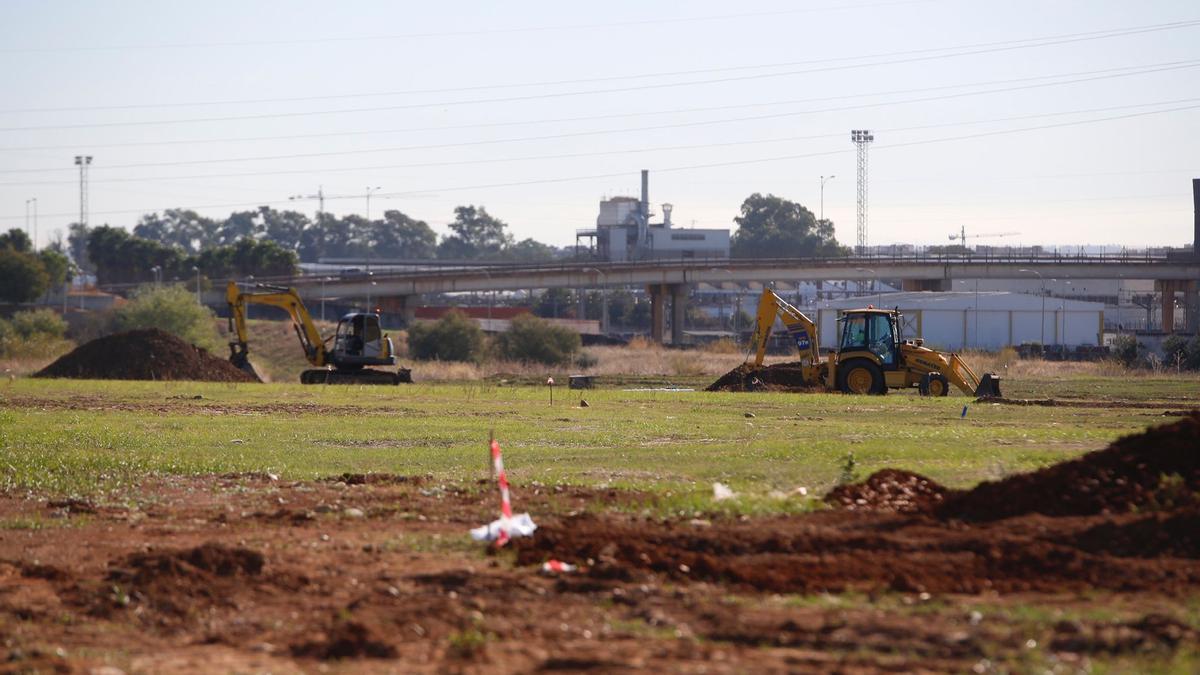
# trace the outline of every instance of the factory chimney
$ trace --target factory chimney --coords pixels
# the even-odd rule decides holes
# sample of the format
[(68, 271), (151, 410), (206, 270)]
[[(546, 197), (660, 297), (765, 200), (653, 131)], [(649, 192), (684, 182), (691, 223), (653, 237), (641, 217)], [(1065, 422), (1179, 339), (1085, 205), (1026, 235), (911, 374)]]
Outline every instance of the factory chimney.
[(649, 216), (648, 170), (643, 169), (641, 172), (641, 199), (640, 206), (643, 222), (648, 224)]
[(1200, 258), (1200, 178), (1194, 178), (1193, 183), (1194, 215), (1194, 229), (1193, 252), (1194, 256)]

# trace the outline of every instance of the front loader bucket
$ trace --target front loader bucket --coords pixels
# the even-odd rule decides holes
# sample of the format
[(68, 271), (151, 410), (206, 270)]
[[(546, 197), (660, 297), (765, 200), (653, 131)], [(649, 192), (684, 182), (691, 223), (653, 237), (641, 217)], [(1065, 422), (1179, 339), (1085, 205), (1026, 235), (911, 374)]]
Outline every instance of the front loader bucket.
[(979, 384), (974, 393), (975, 397), (981, 397), (998, 398), (1002, 397), (1000, 386), (1000, 376), (990, 373), (985, 373), (981, 378)]

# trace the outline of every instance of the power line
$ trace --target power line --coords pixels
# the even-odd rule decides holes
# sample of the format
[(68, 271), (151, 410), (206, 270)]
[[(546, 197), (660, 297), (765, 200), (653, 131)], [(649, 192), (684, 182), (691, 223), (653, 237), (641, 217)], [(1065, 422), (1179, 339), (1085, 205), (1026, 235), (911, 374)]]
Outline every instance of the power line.
[(453, 31), (293, 39), (287, 40), (220, 41), (212, 42), (117, 45), (33, 47), (24, 47), (0, 49), (0, 53), (63, 52), (210, 48), (229, 47), (252, 47), (317, 44), (428, 38), (461, 37), (494, 34), (507, 34), (630, 27), (671, 23), (684, 23), (752, 18), (832, 11), (842, 11), (903, 5), (931, 3), (936, 0), (894, 0), (887, 2), (879, 2), (758, 12), (624, 21), (586, 24), (572, 24), (549, 26), (483, 29)]
[[(117, 164), (103, 167), (108, 170), (204, 165), (258, 161), (271, 161), (372, 154), (527, 142), (672, 129), (783, 118), (832, 112), (867, 109), (991, 94), (1038, 88), (1187, 68), (1200, 67), (1200, 60), (1170, 67), (1047, 83), (1043, 83), (892, 101), (794, 111), (752, 116), (676, 123), (627, 128), (592, 130), (524, 137), (376, 148), (342, 151), (330, 151), (276, 155), (264, 155), (234, 158), (222, 158)], [(53, 168), (0, 170), (0, 174), (56, 173), (65, 170), (57, 167)]]
[(778, 72), (668, 83), (660, 83), (612, 88), (450, 101), (314, 111), (308, 111), (154, 120), (103, 122), (15, 127), (0, 127), (0, 132), (19, 132), (73, 129), (148, 126), (274, 119), (367, 112), (375, 112), (494, 103), (515, 102), (614, 93), (625, 94), (632, 91), (673, 88), (775, 78), (806, 74), (910, 63), (1063, 44), (1128, 35), (1196, 26), (1200, 24), (1198, 20), (1148, 28), (1028, 44), (969, 50), (955, 53), (913, 57), (902, 59)]
[(342, 94), (313, 95), (286, 97), (179, 102), (84, 106), (20, 108), (0, 109), (1, 114), (94, 111), (113, 110), (127, 111), (141, 109), (282, 103), (443, 93), (580, 84), (666, 77), (673, 77), (833, 63), (890, 57), (907, 56), (968, 49), (1016, 46), (1027, 47), (1042, 46), (1042, 43), (1059, 44), (1059, 40), (1099, 39), (1188, 27), (1200, 24), (1200, 20), (1193, 20), (1077, 33), (1073, 33), (951, 46), (795, 61), (658, 72), (518, 83), (510, 83)]
[[(845, 134), (840, 132), (762, 139), (651, 147), (496, 158), (484, 158), (411, 163), (313, 169), (313, 168), (172, 176), (150, 176), (113, 178), (90, 181), (108, 184), (121, 183), (249, 177), (273, 175), (306, 175), (319, 171), (323, 173), (338, 173), (360, 171), (442, 167), (529, 161), (540, 161), (575, 158), (664, 152), (810, 140), (841, 138)], [(888, 133), (915, 131), (969, 125), (1016, 121), (1049, 117), (1083, 114), (1195, 102), (1200, 101), (1200, 97), (1060, 111), (975, 120), (949, 122), (880, 129)], [(70, 181), (36, 181), (0, 182), (0, 187), (57, 185), (69, 182)]]
[[(1049, 129), (1079, 126), (1154, 115), (1200, 109), (1200, 104), (1161, 110), (1018, 128), (882, 145), (875, 148), (888, 150), (1003, 135), (1008, 135)], [(626, 176), (626, 171), (610, 173), (525, 180), (462, 186), (443, 187), (377, 194), (377, 198), (399, 198), (422, 194), (554, 184)], [(842, 149), (825, 151), (687, 165), (653, 169), (658, 173), (667, 173), (768, 163), (842, 154), (849, 151)], [(260, 200), (255, 202), (224, 203), (171, 208), (185, 208), (189, 210), (285, 204), (287, 200)], [(163, 210), (162, 208), (100, 211), (96, 215), (112, 215), (141, 214)], [(338, 195), (325, 197), (330, 200), (357, 199), (362, 195)], [(47, 217), (70, 217), (71, 213), (51, 213)], [(0, 216), (4, 220), (20, 219), (24, 216)]]
[[(1094, 75), (1131, 76), (1189, 67), (1200, 64), (1200, 60), (1163, 62), (1096, 70), (1072, 72), (916, 88), (754, 103), (672, 109), (641, 112), (616, 113), (560, 118), (390, 129), (248, 137), (239, 137), (195, 140), (189, 139), (92, 144), (91, 148), (108, 148), (248, 142), (257, 141), (271, 141), (369, 135), (525, 126), (692, 113), (790, 105), (805, 103), (928, 92)], [(74, 149), (78, 144), (18, 146), (0, 147), (0, 152), (31, 151)], [(1048, 87), (1110, 78), (1106, 77), (1085, 78), (1048, 83)], [(963, 96), (976, 95), (972, 92), (963, 92)]]

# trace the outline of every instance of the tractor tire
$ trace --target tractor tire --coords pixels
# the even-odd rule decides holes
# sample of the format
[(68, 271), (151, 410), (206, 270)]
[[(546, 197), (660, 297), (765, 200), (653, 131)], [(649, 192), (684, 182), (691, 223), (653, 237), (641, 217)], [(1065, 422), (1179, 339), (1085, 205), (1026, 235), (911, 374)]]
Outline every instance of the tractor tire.
[(938, 372), (932, 372), (924, 375), (921, 379), (918, 385), (919, 393), (923, 396), (948, 396), (950, 385), (947, 377)]
[(882, 370), (874, 363), (866, 359), (851, 359), (846, 364), (839, 364), (837, 370), (837, 388), (844, 393), (864, 395), (879, 395), (886, 394), (887, 390), (886, 384)]

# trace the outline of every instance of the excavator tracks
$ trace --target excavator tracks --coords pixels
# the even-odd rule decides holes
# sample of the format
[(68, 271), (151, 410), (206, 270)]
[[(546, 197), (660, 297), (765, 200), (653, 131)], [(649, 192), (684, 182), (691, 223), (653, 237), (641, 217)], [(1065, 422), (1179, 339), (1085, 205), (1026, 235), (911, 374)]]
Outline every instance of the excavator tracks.
[(396, 372), (392, 372), (369, 369), (365, 369), (353, 371), (340, 370), (311, 369), (302, 372), (300, 378), (301, 384), (335, 384), (358, 385), (395, 385), (412, 382), (411, 371), (406, 368), (401, 368)]

